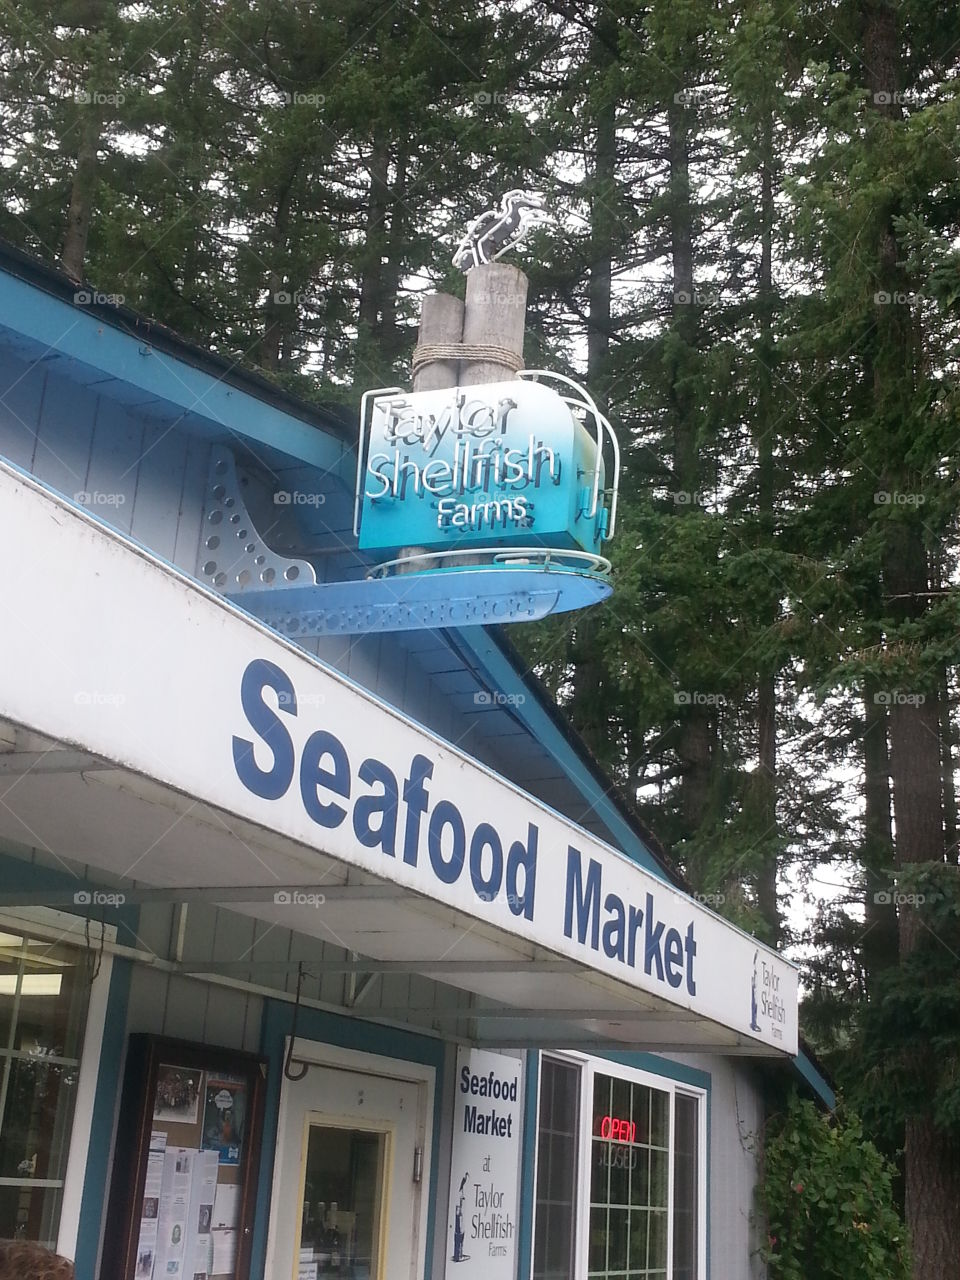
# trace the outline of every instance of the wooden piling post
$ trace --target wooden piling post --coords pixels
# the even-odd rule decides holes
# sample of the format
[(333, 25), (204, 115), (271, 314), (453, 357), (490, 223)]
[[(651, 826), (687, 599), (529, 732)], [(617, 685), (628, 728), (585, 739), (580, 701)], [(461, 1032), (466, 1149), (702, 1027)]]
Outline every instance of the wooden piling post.
[(461, 368), (460, 384), (467, 385), (512, 380), (522, 363), (528, 281), (522, 271), (510, 264), (498, 261), (478, 266), (467, 273), (466, 297), (463, 327), (463, 343), (466, 348), (473, 346), (484, 349), (487, 354), (466, 355)]
[(461, 344), (464, 320), (464, 302), (452, 295), (436, 292), (425, 295), (422, 301), (418, 335), (418, 346), (414, 356), (414, 367), (411, 381), (413, 392), (437, 390), (458, 385), (459, 360), (455, 358), (443, 359), (431, 359), (424, 363), (417, 362), (419, 353), (427, 354), (430, 348), (439, 348)]
[[(510, 380), (522, 366), (522, 360), (528, 280), (518, 268), (501, 262), (482, 264), (467, 272), (466, 303), (448, 294), (432, 293), (423, 297), (411, 382), (414, 393)], [(423, 556), (427, 550), (419, 545), (400, 548), (399, 558)], [(420, 560), (409, 568), (428, 568), (437, 561)], [(407, 566), (400, 566), (399, 573), (407, 571)]]
[(417, 345), (414, 355), (412, 386), (415, 392), (510, 380), (522, 366), (522, 360), (528, 280), (518, 268), (502, 262), (493, 262), (470, 269), (466, 277), (466, 302), (442, 293), (427, 294), (423, 299)]

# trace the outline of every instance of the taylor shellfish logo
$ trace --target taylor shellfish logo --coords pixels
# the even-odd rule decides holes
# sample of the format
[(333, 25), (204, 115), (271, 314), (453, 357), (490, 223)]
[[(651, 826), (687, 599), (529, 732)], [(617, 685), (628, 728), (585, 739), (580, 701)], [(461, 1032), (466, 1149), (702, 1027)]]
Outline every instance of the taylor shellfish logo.
[(463, 1248), (465, 1240), (464, 1217), (465, 1188), (469, 1175), (469, 1171), (464, 1173), (459, 1186), (458, 1199), (455, 1215), (454, 1230), (454, 1244), (452, 1258), (452, 1262), (462, 1262), (468, 1260), (469, 1256), (464, 1253)]
[(758, 974), (758, 963), (759, 951), (755, 950), (753, 961), (753, 973), (751, 987), (751, 1014), (750, 1027), (752, 1031), (759, 1032), (761, 1029), (758, 1019), (758, 1003), (757, 996)]
[(782, 974), (778, 972), (774, 962), (760, 957), (758, 948), (754, 953), (751, 989), (751, 1012), (750, 1029), (754, 1032), (760, 1032), (766, 1029), (774, 1040), (782, 1040), (787, 1019), (787, 1008), (782, 987)]

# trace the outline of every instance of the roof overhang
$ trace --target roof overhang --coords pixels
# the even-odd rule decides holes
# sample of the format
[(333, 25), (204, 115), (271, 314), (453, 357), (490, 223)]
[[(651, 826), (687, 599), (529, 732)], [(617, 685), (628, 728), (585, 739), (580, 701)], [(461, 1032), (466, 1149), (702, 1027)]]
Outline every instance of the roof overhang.
[(49, 290), (69, 284), (64, 277), (26, 261), (24, 271), (46, 277), (47, 288), (37, 286), (37, 281), (0, 269), (0, 348), (121, 404), (130, 411), (226, 444), (250, 446), (259, 455), (264, 448), (337, 474), (352, 488), (356, 457), (344, 438), (344, 426), (320, 409), (302, 404), (234, 365), (219, 367), (197, 350), (194, 361), (187, 358), (187, 345), (163, 328), (118, 305), (97, 302), (98, 295), (85, 286), (75, 285), (73, 304)]
[(615, 1044), (650, 1049), (788, 1056), (797, 1051), (797, 972), (783, 958), (231, 605), (15, 468), (0, 463), (0, 527), (8, 553), (7, 615), (0, 633), (0, 721), (14, 728), (0, 757), (0, 836), (176, 897), (194, 892), (279, 925), (323, 939), (380, 965), (404, 967), (483, 997), (470, 1013), (485, 1044)]

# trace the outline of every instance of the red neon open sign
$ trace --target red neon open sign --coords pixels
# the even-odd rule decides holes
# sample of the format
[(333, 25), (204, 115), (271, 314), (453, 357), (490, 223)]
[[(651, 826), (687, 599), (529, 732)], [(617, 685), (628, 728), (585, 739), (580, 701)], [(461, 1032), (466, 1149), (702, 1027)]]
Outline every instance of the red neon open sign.
[(636, 1142), (636, 1126), (635, 1122), (605, 1114), (600, 1120), (600, 1138), (620, 1142)]

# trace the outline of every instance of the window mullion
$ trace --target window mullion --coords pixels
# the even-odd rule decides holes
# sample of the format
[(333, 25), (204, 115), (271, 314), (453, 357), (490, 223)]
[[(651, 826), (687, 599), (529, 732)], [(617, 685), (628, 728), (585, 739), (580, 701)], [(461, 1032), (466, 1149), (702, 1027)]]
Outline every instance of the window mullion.
[(3, 1120), (6, 1113), (6, 1102), (12, 1065), (11, 1053), (15, 1043), (18, 1025), (26, 957), (28, 953), (28, 940), (24, 935), (21, 939), (19, 958), (17, 964), (17, 977), (11, 1014), (6, 1051), (3, 1056), (3, 1074), (0, 1086), (0, 1141), (2, 1141)]
[(667, 1280), (673, 1280), (674, 1264), (674, 1231), (676, 1132), (676, 1089), (674, 1085), (669, 1092), (668, 1161), (667, 1231)]
[(591, 1211), (592, 1161), (592, 1125), (594, 1082), (594, 1063), (587, 1061), (581, 1065), (579, 1166), (577, 1177), (578, 1185), (575, 1189), (576, 1202), (577, 1246), (573, 1254), (577, 1262), (574, 1280), (584, 1280), (588, 1273), (589, 1259), (589, 1228)]
[(697, 1192), (697, 1206), (698, 1230), (697, 1239), (698, 1261), (698, 1276), (703, 1280), (707, 1275), (706, 1239), (707, 1235), (707, 1196), (709, 1172), (707, 1166), (707, 1095), (701, 1094), (698, 1098), (697, 1121), (697, 1171), (698, 1175)]

